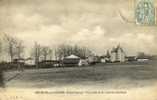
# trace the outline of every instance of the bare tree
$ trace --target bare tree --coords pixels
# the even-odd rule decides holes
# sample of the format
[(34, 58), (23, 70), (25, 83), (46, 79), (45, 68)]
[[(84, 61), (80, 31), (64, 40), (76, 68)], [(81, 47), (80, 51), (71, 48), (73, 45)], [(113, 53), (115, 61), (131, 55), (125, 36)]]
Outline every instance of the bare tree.
[(32, 55), (35, 61), (36, 68), (40, 67), (39, 66), (39, 63), (41, 55), (41, 45), (36, 42), (35, 42), (33, 50)]
[(42, 54), (42, 56), (45, 58), (42, 60), (47, 60), (49, 56), (50, 61), (52, 58), (52, 49), (51, 51), (50, 47), (46, 46), (45, 46), (41, 47), (42, 52), (41, 50)]
[(6, 49), (8, 50), (6, 50), (10, 58), (10, 60), (12, 63), (14, 59), (18, 59), (15, 61), (19, 62), (17, 63), (18, 65), (18, 69), (22, 70), (21, 69), (23, 70), (23, 67), (20, 65), (23, 64), (20, 59), (23, 58), (22, 55), (24, 52), (24, 48), (23, 41), (15, 37), (11, 36), (7, 34), (5, 34), (5, 40), (7, 44)]
[(10, 57), (11, 63), (15, 57), (18, 59), (22, 58), (22, 54), (24, 53), (24, 46), (23, 41), (15, 37), (11, 36), (7, 34), (5, 34), (5, 40), (7, 44), (7, 52)]
[(6, 34), (5, 35), (5, 39), (7, 43), (7, 50), (8, 54), (10, 57), (11, 62), (12, 62), (16, 54), (16, 49), (15, 51), (17, 44), (17, 39), (13, 37)]
[(106, 52), (106, 57), (109, 58), (110, 58), (110, 53), (108, 49)]
[(68, 56), (72, 54), (76, 55), (82, 58), (84, 58), (90, 55), (91, 53), (91, 52), (88, 48), (79, 46), (77, 45), (72, 46), (68, 45), (60, 45), (57, 50), (58, 59), (59, 57), (61, 59), (63, 57)]
[(48, 51), (48, 56), (49, 60), (52, 60), (53, 56), (53, 51), (50, 47)]
[(22, 40), (19, 40), (17, 43), (16, 50), (16, 54), (18, 58), (18, 59), (22, 58), (22, 54), (24, 53), (24, 45)]
[(57, 50), (59, 49), (55, 48), (53, 54), (54, 52), (54, 56), (57, 61), (58, 59), (58, 54)]

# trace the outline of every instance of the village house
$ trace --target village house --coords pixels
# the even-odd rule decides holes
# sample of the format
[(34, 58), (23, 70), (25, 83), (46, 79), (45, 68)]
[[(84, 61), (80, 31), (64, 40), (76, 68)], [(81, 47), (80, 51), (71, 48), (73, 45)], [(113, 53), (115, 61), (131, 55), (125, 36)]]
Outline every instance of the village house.
[(89, 64), (95, 64), (101, 62), (101, 58), (99, 56), (91, 55), (90, 56), (89, 55), (87, 59)]
[(35, 62), (33, 58), (29, 57), (30, 58), (26, 58), (25, 61), (25, 65), (27, 65), (31, 66), (35, 65)]
[(124, 51), (120, 45), (116, 46), (118, 47), (112, 49), (111, 51), (110, 58), (111, 62), (125, 62), (126, 58), (125, 60), (125, 56), (126, 56)]

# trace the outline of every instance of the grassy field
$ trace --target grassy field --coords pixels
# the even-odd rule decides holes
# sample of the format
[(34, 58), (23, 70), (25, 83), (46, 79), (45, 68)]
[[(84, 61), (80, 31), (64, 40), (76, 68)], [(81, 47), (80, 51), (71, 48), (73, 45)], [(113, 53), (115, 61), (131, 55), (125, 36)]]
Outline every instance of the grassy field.
[[(133, 63), (135, 64), (98, 64), (93, 66), (79, 67), (59, 68), (39, 69), (33, 69), (25, 70), (24, 72), (20, 72), (20, 74), (13, 79), (7, 82), (6, 83), (6, 87), (10, 87), (29, 88), (51, 88), (76, 87), (82, 87), (82, 88), (86, 87), (91, 88), (89, 87), (96, 88), (108, 88), (106, 87), (113, 88), (131, 88), (138, 87), (149, 86), (153, 84), (157, 81), (157, 68), (156, 64), (139, 64)], [(6, 72), (5, 75), (8, 75), (8, 72)]]

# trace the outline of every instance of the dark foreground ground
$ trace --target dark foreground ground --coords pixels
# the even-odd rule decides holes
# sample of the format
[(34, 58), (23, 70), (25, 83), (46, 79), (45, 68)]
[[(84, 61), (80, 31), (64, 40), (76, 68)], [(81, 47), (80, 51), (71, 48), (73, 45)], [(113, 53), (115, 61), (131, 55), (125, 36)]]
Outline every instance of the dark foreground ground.
[[(108, 88), (106, 87), (113, 88), (132, 88), (137, 87), (150, 86), (154, 84), (157, 80), (157, 64), (153, 63), (146, 64), (144, 63), (141, 64), (135, 63), (131, 64), (98, 64), (93, 66), (83, 67), (79, 67), (59, 68), (39, 69), (33, 69), (25, 70), (22, 72), (11, 71), (7, 72), (4, 73), (5, 82), (5, 86), (9, 88), (9, 87), (28, 88), (54, 88), (73, 87), (77, 86), (82, 87), (91, 87), (98, 88), (96, 87), (104, 88)], [(13, 78), (7, 79), (7, 78), (11, 76), (13, 76)]]

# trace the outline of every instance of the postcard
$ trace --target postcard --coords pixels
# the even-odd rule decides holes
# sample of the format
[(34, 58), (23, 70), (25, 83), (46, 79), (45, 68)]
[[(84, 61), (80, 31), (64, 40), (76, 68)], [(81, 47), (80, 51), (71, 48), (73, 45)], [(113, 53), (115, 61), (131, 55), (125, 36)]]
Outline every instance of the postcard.
[(157, 0), (0, 0), (0, 100), (54, 100), (93, 100), (97, 99), (104, 100), (157, 100), (157, 19)]

